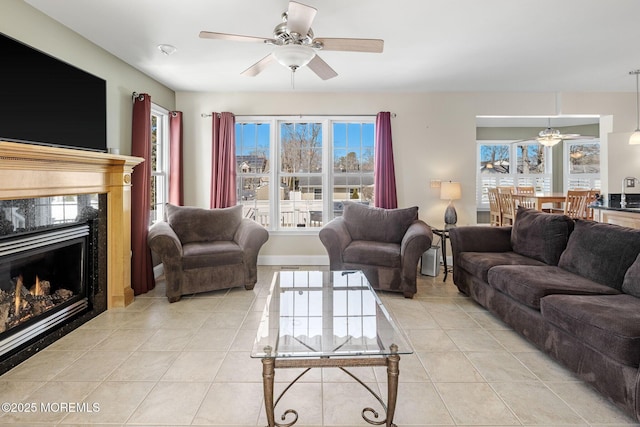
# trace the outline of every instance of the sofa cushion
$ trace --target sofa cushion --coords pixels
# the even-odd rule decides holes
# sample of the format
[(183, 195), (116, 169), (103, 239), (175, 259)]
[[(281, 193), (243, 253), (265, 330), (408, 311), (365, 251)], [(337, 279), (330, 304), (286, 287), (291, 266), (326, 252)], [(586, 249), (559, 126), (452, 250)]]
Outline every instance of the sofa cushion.
[(503, 265), (491, 268), (488, 273), (488, 281), (489, 285), (507, 295), (518, 302), (536, 310), (540, 310), (540, 300), (547, 295), (556, 294), (584, 295), (619, 294), (620, 292), (612, 288), (574, 274), (555, 266), (519, 266), (515, 265), (507, 266)]
[(632, 295), (636, 297), (640, 297), (640, 254), (629, 268), (625, 274), (622, 287), (622, 292)]
[(207, 209), (192, 207), (177, 206), (170, 204), (166, 204), (166, 220), (175, 232), (182, 244), (197, 242), (228, 241), (233, 240), (236, 231), (242, 220), (242, 205), (237, 205), (229, 208)]
[(583, 220), (576, 220), (574, 230), (570, 237), (565, 250), (561, 255), (558, 266), (564, 269), (599, 283), (613, 287), (620, 290), (627, 270), (634, 262), (640, 252), (640, 230), (609, 224)]
[(200, 242), (190, 243), (183, 246), (183, 250), (182, 265), (184, 270), (239, 264), (243, 264), (243, 252), (239, 245), (232, 241), (218, 241), (214, 242)]
[(470, 273), (474, 276), (480, 278), (486, 283), (488, 279), (488, 272), (492, 267), (500, 265), (537, 265), (542, 266), (547, 265), (542, 262), (510, 251), (511, 252), (462, 252), (456, 257), (455, 262), (458, 267), (463, 269)]
[(343, 217), (352, 240), (364, 240), (391, 243), (400, 243), (410, 225), (418, 218), (418, 206), (408, 208), (394, 209), (387, 209), (372, 207), (349, 201), (345, 201)]
[(552, 324), (574, 336), (596, 350), (623, 364), (638, 367), (640, 359), (640, 298), (625, 294), (617, 295), (585, 296), (551, 295), (541, 299), (541, 311), (543, 318)]
[(396, 243), (389, 243), (357, 240), (350, 243), (343, 252), (343, 262), (350, 264), (372, 265), (396, 268), (401, 268), (401, 262), (400, 245)]
[(511, 244), (514, 252), (536, 259), (550, 265), (557, 265), (561, 255), (566, 247), (569, 236), (573, 230), (574, 226), (573, 220), (567, 216), (546, 213), (531, 209), (519, 207), (511, 234)]

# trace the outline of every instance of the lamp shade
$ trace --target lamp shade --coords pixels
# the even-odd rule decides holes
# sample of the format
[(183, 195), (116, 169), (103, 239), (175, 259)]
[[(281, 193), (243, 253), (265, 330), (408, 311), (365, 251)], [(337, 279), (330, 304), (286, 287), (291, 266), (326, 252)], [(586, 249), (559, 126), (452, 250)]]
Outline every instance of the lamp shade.
[(274, 50), (273, 55), (279, 63), (289, 68), (298, 68), (306, 65), (315, 57), (315, 52), (311, 47), (294, 44), (289, 44), (287, 45), (279, 46)]
[(440, 199), (445, 200), (456, 200), (461, 198), (461, 186), (459, 182), (443, 181), (441, 184)]
[(640, 145), (640, 130), (636, 130), (631, 136), (628, 142), (629, 145)]

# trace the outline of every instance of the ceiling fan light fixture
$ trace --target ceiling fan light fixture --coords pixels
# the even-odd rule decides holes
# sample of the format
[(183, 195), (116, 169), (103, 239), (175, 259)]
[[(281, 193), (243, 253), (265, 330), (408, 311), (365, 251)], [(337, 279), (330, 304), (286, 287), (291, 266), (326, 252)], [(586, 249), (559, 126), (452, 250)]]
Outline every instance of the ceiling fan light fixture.
[(551, 147), (556, 145), (562, 141), (562, 139), (560, 138), (549, 135), (550, 136), (541, 137), (537, 137), (537, 141), (544, 146)]
[(306, 65), (315, 57), (316, 53), (312, 48), (306, 46), (295, 44), (286, 44), (288, 45), (279, 46), (274, 50), (273, 55), (280, 64), (293, 70)]

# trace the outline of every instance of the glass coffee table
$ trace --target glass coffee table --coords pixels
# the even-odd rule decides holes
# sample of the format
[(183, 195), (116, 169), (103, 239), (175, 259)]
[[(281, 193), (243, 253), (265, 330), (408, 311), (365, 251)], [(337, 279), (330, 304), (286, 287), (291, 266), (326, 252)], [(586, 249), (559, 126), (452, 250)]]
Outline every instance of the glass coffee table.
[[(370, 424), (392, 426), (396, 405), (400, 354), (412, 354), (412, 349), (369, 283), (363, 271), (320, 271), (284, 270), (275, 273), (252, 352), (250, 357), (262, 359), (264, 392), (266, 416), (269, 427), (294, 425), (298, 419), (298, 413), (293, 409), (284, 410), (281, 417), (282, 423), (275, 423), (275, 408), (282, 396), (306, 373), (312, 368), (336, 367), (342, 370), (367, 389), (380, 404), (386, 413), (384, 419), (379, 420), (381, 414), (369, 407), (362, 409), (362, 418)], [(346, 368), (367, 366), (387, 366), (387, 402)], [(304, 368), (301, 374), (294, 379), (274, 401), (274, 377), (276, 368)]]

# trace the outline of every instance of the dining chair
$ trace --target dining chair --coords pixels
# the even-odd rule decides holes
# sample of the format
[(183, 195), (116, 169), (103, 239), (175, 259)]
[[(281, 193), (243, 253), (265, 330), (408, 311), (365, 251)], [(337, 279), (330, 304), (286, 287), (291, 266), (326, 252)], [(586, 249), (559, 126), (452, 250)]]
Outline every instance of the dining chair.
[(513, 195), (511, 192), (500, 192), (499, 190), (498, 194), (501, 216), (501, 225), (512, 225), (515, 220), (515, 209)]
[(515, 192), (515, 188), (512, 186), (499, 186), (495, 188), (497, 188), (499, 193), (508, 193), (512, 194)]
[(498, 189), (494, 187), (490, 187), (488, 190), (488, 195), (490, 210), (490, 226), (502, 226), (502, 217), (501, 213), (498, 193)]
[(517, 194), (513, 196), (515, 213), (517, 214), (518, 207), (521, 207), (533, 209), (537, 209), (537, 199), (531, 195), (525, 195)]
[(535, 193), (535, 187), (533, 186), (519, 186), (515, 187), (515, 194), (520, 195), (534, 195)]
[(564, 214), (574, 219), (585, 219), (587, 215), (586, 212), (587, 199), (588, 199), (590, 191), (588, 190), (569, 190), (566, 196), (564, 206)]
[(585, 210), (585, 219), (592, 220), (593, 220), (593, 210), (594, 209), (589, 206), (596, 201), (599, 195), (601, 190), (597, 189), (590, 189), (592, 190), (588, 190), (588, 193), (586, 201)]

